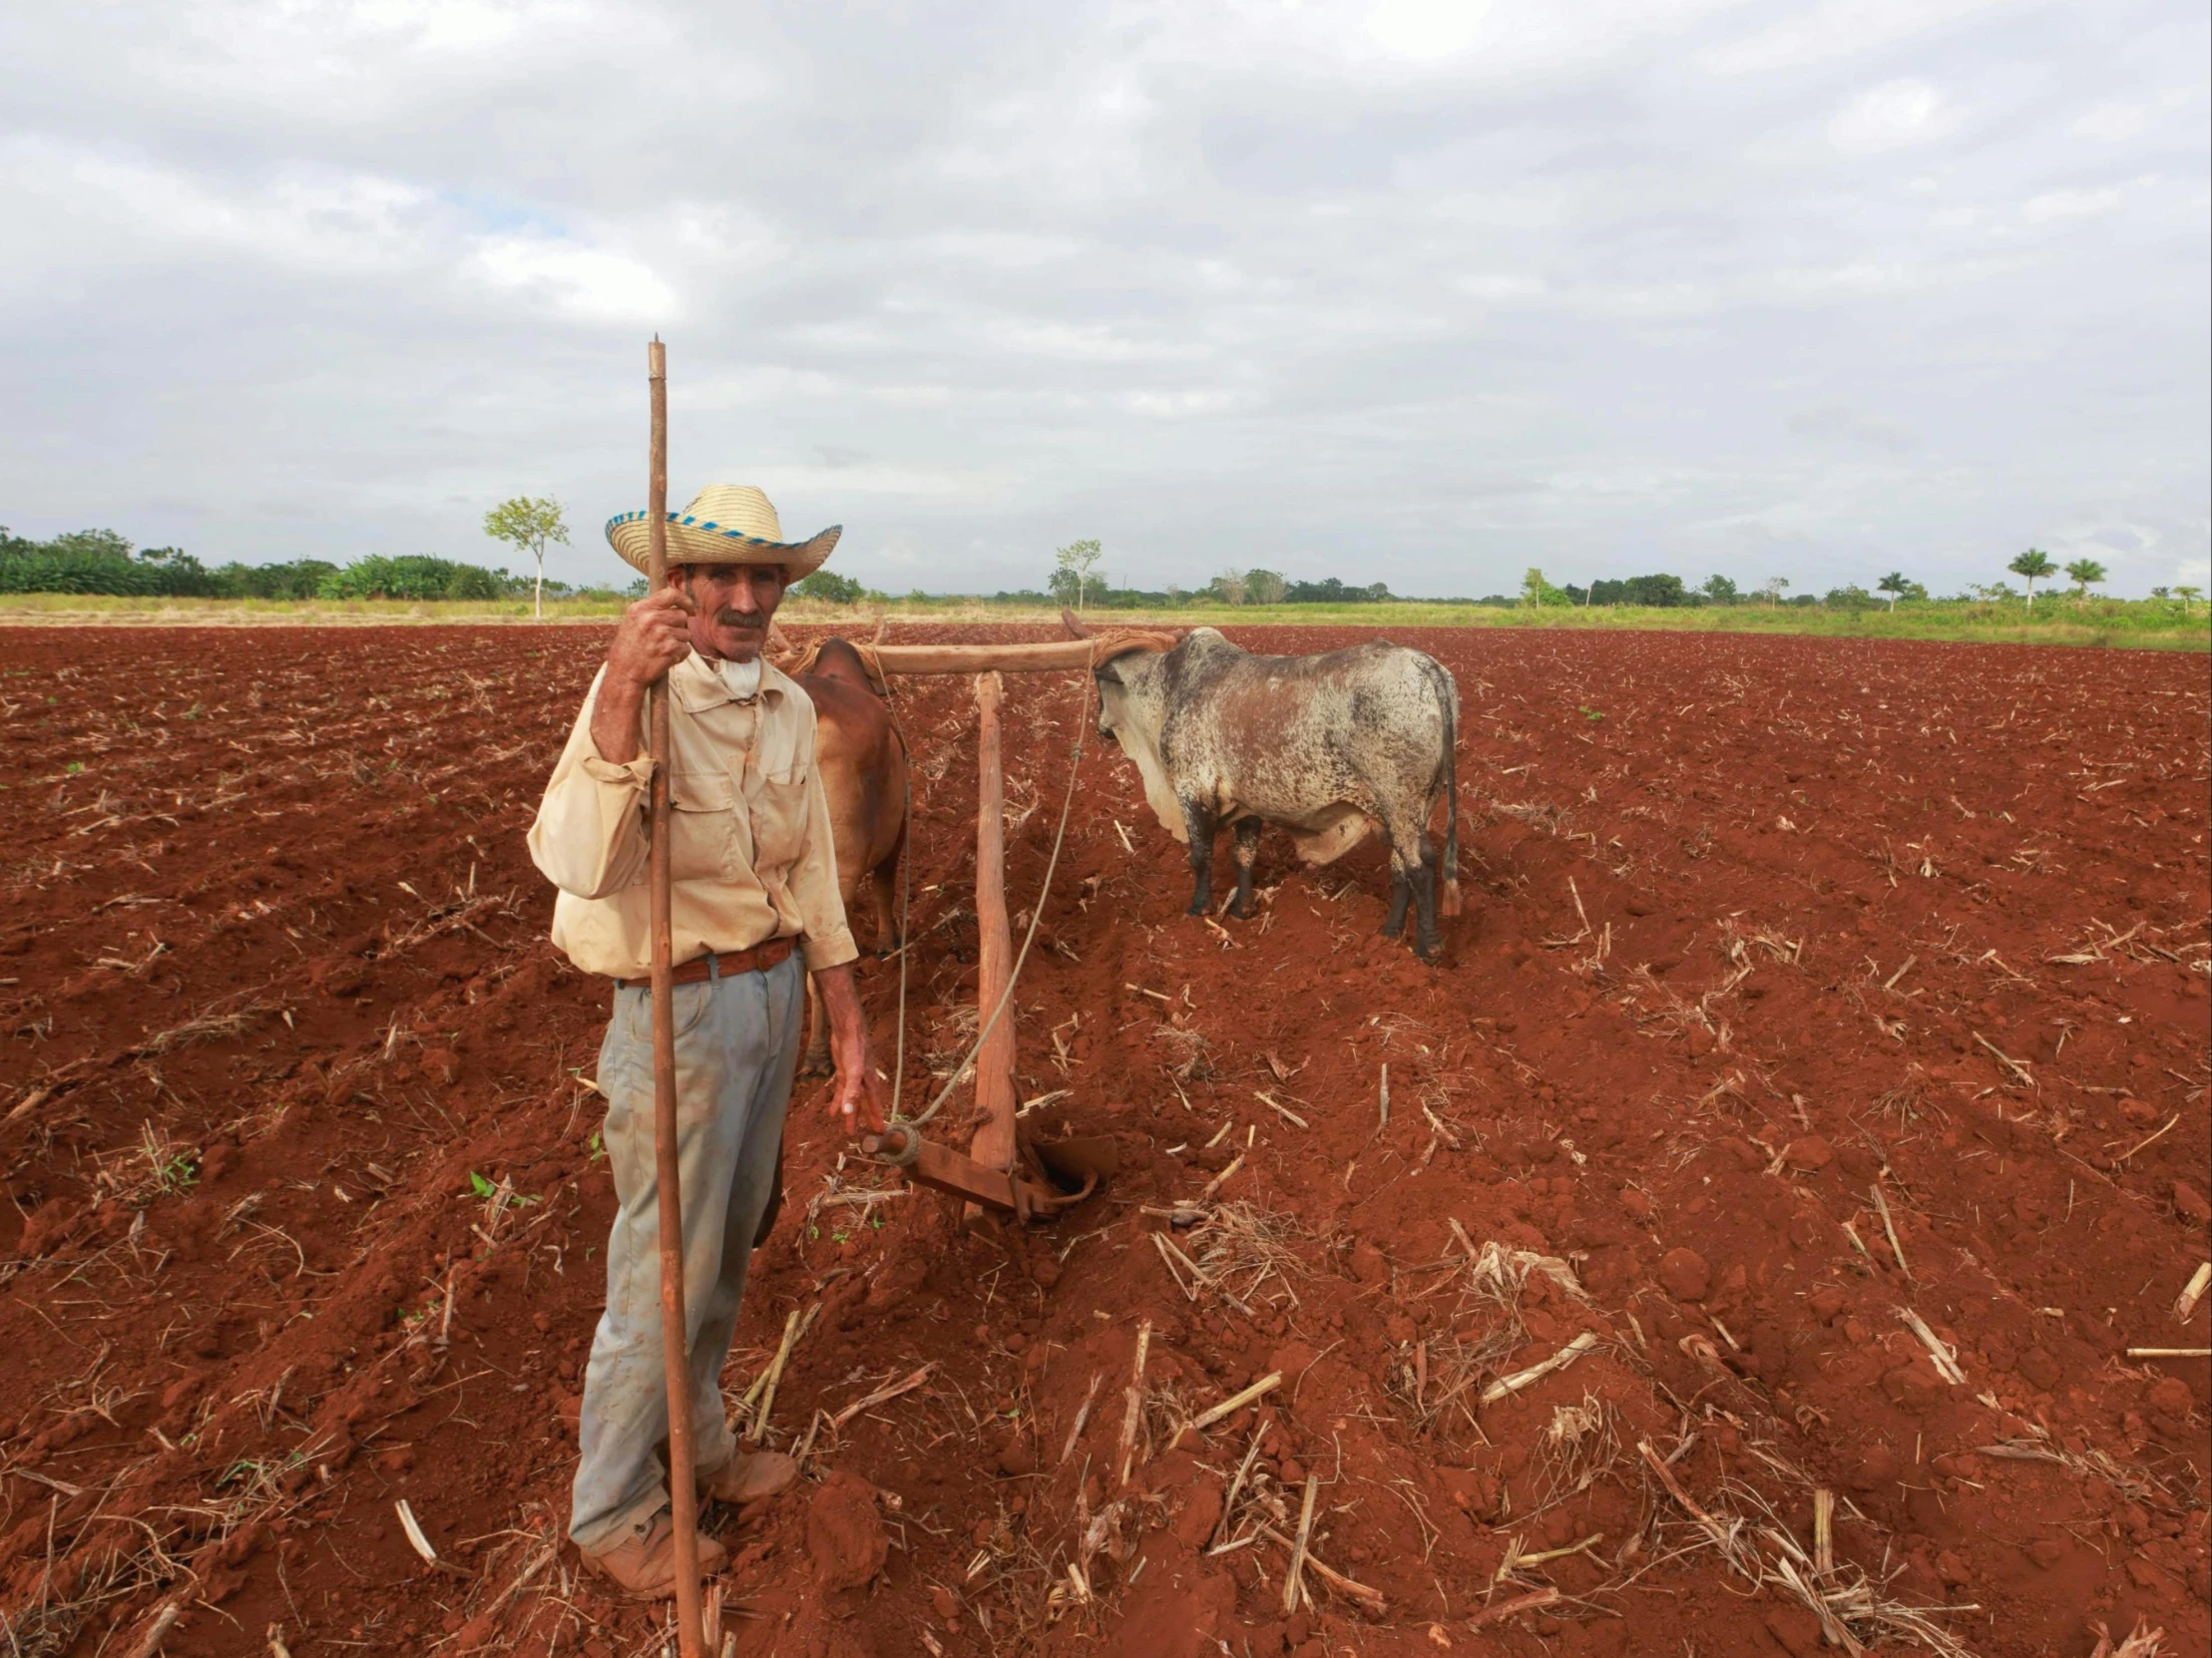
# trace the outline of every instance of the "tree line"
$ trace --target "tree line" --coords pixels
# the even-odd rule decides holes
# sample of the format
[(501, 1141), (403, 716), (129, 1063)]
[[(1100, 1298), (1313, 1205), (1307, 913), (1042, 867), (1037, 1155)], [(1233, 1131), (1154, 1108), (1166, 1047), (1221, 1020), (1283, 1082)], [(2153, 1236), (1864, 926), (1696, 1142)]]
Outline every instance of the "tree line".
[[(0, 526), (0, 593), (51, 593), (159, 598), (321, 600), (486, 601), (530, 595), (534, 581), (500, 570), (424, 555), (370, 556), (342, 565), (312, 558), (253, 566), (233, 561), (213, 567), (174, 546), (139, 549), (119, 533), (105, 528), (72, 532), (43, 542), (17, 537)], [(560, 595), (576, 591), (561, 582), (545, 581), (544, 590)]]
[[(572, 586), (543, 578), (545, 543), (567, 541), (559, 503), (518, 498), (487, 515), (486, 531), (536, 558), (535, 577), (426, 555), (370, 556), (342, 565), (312, 558), (257, 566), (233, 561), (213, 567), (175, 546), (139, 549), (113, 529), (78, 530), (43, 542), (16, 537), (0, 525), (0, 592), (261, 600), (491, 601), (544, 593), (604, 598), (643, 596), (642, 578), (622, 590)], [(1853, 584), (1793, 596), (1788, 578), (1773, 577), (1751, 591), (1718, 574), (1694, 588), (1670, 573), (1556, 586), (1532, 567), (1517, 595), (1411, 600), (1392, 594), (1386, 584), (1350, 585), (1337, 578), (1294, 580), (1273, 570), (1228, 568), (1200, 587), (1148, 590), (1106, 585), (1100, 542), (1086, 539), (1059, 550), (1045, 589), (1002, 592), (989, 597), (1004, 604), (1125, 610), (1300, 605), (1339, 606), (1399, 602), (1542, 608), (1633, 606), (1664, 609), (1756, 604), (1863, 611), (1931, 600), (1927, 587), (1894, 570), (1869, 589)], [(2026, 583), (2024, 596), (2003, 583), (1971, 585), (1952, 602), (2033, 603), (2035, 584), (2065, 576), (2081, 602), (2107, 578), (2102, 564), (2085, 558), (2060, 565), (2032, 548), (2012, 559), (2005, 569)], [(822, 569), (793, 586), (798, 596), (847, 605), (888, 599), (854, 578)], [(2201, 589), (2182, 585), (2150, 589), (2151, 598), (2192, 609)]]
[[(1538, 568), (1527, 570), (1518, 602), (1497, 597), (1480, 603), (1558, 607), (1640, 606), (1662, 608), (1763, 603), (1851, 611), (1894, 609), (1901, 601), (1929, 602), (1932, 596), (1924, 585), (1896, 570), (1878, 579), (1873, 590), (1849, 583), (1817, 596), (1808, 592), (1784, 598), (1792, 584), (1784, 577), (1771, 577), (1757, 589), (1746, 593), (1730, 578), (1714, 574), (1698, 589), (1689, 589), (1679, 577), (1664, 574), (1554, 587)], [(2032, 610), (2035, 582), (2063, 576), (2075, 586), (2076, 603), (2086, 603), (2091, 590), (2108, 580), (2103, 564), (2083, 557), (2061, 567), (2045, 553), (2031, 548), (2013, 558), (2005, 568), (2025, 581), (2024, 606)], [(2004, 603), (2024, 598), (2002, 583), (1970, 585), (1949, 602)], [(2187, 585), (2149, 590), (2154, 600), (2180, 600), (2189, 610), (2202, 590)]]
[[(1215, 604), (1232, 607), (1312, 604), (1337, 606), (1388, 602), (1468, 605), (1501, 608), (1589, 608), (1623, 606), (1666, 609), (1763, 604), (1850, 612), (1894, 608), (1901, 602), (1931, 602), (1926, 586), (1896, 570), (1880, 578), (1871, 589), (1848, 583), (1821, 593), (1790, 594), (1790, 579), (1774, 576), (1750, 591), (1718, 573), (1693, 589), (1679, 576), (1664, 573), (1553, 586), (1540, 569), (1529, 569), (1519, 594), (1494, 594), (1481, 598), (1409, 598), (1392, 594), (1384, 583), (1351, 586), (1334, 577), (1318, 581), (1293, 580), (1267, 569), (1225, 569), (1198, 589), (1171, 584), (1162, 591), (1110, 587), (1098, 568), (1104, 556), (1098, 540), (1082, 540), (1057, 550), (1046, 592), (999, 593), (996, 600), (1012, 603), (1048, 602), (1083, 609), (1174, 609)], [(2083, 557), (2059, 567), (2046, 553), (2031, 549), (2012, 559), (2006, 569), (2026, 581), (2025, 605), (2032, 610), (2035, 582), (2065, 575), (2082, 603), (2108, 576), (2102, 563)], [(1970, 586), (1951, 602), (2000, 603), (2024, 598), (2003, 583)], [(2192, 607), (2201, 590), (2186, 586), (2151, 589), (2151, 598)]]

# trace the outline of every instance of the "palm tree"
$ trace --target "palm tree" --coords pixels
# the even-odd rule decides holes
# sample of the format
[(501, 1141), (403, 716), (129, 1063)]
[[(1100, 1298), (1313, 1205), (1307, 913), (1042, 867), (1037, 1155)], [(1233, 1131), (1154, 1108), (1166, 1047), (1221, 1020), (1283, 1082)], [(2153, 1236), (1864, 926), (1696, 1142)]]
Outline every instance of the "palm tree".
[(1897, 602), (1910, 591), (1911, 583), (1899, 572), (1892, 572), (1881, 579), (1877, 586), (1878, 591), (1890, 596), (1889, 603), (1893, 613)]
[(2012, 559), (2007, 567), (2010, 572), (2021, 576), (2027, 584), (2027, 609), (2031, 612), (2034, 581), (2054, 576), (2057, 568), (2048, 555), (2038, 550), (2030, 549)]
[(2172, 590), (2174, 594), (2182, 599), (2185, 609), (2185, 615), (2193, 614), (2193, 601), (2201, 596), (2202, 590), (2194, 585), (2177, 585)]
[(2084, 558), (2069, 563), (2065, 568), (2065, 574), (2077, 587), (2077, 604), (2085, 604), (2088, 587), (2103, 583), (2106, 579), (2106, 568), (2096, 561)]

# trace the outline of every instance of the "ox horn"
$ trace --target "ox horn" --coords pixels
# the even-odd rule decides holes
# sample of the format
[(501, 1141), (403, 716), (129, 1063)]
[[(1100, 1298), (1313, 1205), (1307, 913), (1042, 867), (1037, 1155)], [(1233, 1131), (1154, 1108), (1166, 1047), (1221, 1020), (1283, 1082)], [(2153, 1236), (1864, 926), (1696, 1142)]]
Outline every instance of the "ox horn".
[(1061, 615), (1064, 626), (1071, 637), (1088, 639), (1097, 636), (1072, 611), (1064, 608)]

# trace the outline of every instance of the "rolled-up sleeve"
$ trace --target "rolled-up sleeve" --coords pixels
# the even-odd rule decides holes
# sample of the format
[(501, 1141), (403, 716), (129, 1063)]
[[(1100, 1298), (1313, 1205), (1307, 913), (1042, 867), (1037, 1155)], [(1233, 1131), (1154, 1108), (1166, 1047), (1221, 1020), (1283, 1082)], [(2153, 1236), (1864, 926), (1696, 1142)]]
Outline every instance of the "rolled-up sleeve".
[(650, 854), (644, 809), (653, 767), (652, 759), (643, 755), (627, 763), (608, 762), (599, 755), (590, 729), (600, 683), (596, 678), (576, 721), (527, 838), (534, 864), (558, 889), (584, 900), (603, 899), (643, 879)]
[(850, 963), (859, 955), (849, 930), (840, 892), (830, 814), (818, 766), (809, 766), (806, 788), (806, 832), (803, 850), (789, 871), (788, 890), (802, 920), (804, 937), (803, 954), (807, 971), (816, 972)]

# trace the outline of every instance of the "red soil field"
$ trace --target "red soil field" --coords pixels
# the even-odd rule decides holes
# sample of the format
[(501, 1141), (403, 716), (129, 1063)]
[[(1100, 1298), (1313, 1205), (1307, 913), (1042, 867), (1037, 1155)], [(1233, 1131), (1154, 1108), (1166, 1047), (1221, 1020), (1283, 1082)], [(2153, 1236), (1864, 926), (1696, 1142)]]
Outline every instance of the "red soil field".
[[(1831, 1636), (1888, 1651), (2078, 1656), (2148, 1620), (2174, 1653), (2208, 1650), (2206, 1360), (2129, 1360), (2127, 1347), (2204, 1348), (2212, 1297), (2179, 1323), (2175, 1300), (2207, 1251), (2207, 662), (2190, 656), (1723, 635), (1407, 632), (1459, 676), (1465, 913), (1435, 970), (1376, 937), (1388, 886), (1377, 846), (1315, 871), (1266, 838), (1259, 920), (1187, 919), (1187, 872), (1119, 752), (1089, 736), (1067, 846), (1018, 995), (1026, 1126), (1114, 1135), (1120, 1172), (1050, 1228), (976, 1227), (838, 1147), (808, 1082), (793, 1106), (786, 1206), (756, 1268), (725, 1390), (734, 1411), (796, 1313), (805, 1327), (772, 1399), (769, 1439), (808, 1443), (808, 1481), (745, 1515), (708, 1511), (732, 1550), (723, 1623), (738, 1654), (1814, 1653)], [(564, 1545), (575, 1390), (599, 1304), (612, 1202), (589, 1081), (608, 997), (544, 942), (552, 901), (521, 840), (605, 633), (553, 628), (139, 630), (13, 630), (0, 651), (0, 1618), (17, 1654), (172, 1653), (657, 1653), (665, 1615), (605, 1596)], [(926, 1099), (973, 1032), (973, 705), (964, 681), (897, 686), (917, 758), (906, 1101)], [(1009, 679), (1009, 902), (1020, 928), (1037, 899), (1079, 724), (1081, 675)], [(898, 967), (868, 960), (862, 984), (888, 1065)], [(1348, 642), (1354, 630), (1273, 629), (1242, 642), (1288, 652)], [(1296, 1609), (1284, 1590), (1308, 1476), (1317, 1493)], [(1269, 1373), (1274, 1390), (1200, 1432), (1189, 1421)], [(441, 1559), (420, 1560), (394, 1512), (404, 1498)], [(1575, 1360), (1510, 1392), (1501, 1383), (1566, 1350)], [(1149, 1355), (1133, 1420), (1129, 1384), (1143, 1320)], [(1834, 1493), (1832, 1538), (1815, 1540), (1816, 1490)], [(928, 1366), (910, 1392), (848, 1410)]]

